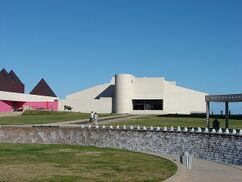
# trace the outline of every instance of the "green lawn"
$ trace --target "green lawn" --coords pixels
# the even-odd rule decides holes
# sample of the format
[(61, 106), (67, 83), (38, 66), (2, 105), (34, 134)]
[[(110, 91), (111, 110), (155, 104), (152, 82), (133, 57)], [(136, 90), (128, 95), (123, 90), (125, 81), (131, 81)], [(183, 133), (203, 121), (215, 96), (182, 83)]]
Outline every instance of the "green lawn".
[[(163, 117), (155, 115), (148, 115), (137, 118), (129, 119), (125, 121), (115, 122), (109, 123), (111, 122), (101, 123), (104, 124), (110, 125), (108, 124), (115, 125), (129, 125), (138, 126), (136, 125), (145, 126), (151, 126), (155, 127), (160, 126), (160, 127), (165, 126), (169, 127), (173, 126), (175, 127), (179, 126), (184, 127), (203, 127), (201, 128), (207, 127), (205, 118), (201, 118), (193, 117), (194, 118), (188, 117)], [(242, 129), (242, 120), (238, 120), (232, 119), (230, 121), (229, 119), (230, 126), (228, 127), (233, 128), (238, 128)], [(223, 119), (219, 119), (220, 123), (220, 127), (224, 128), (224, 121)], [(211, 124), (213, 120), (214, 119), (211, 119)], [(212, 127), (212, 123), (211, 125), (210, 127)]]
[[(90, 115), (89, 113), (67, 112), (63, 112), (47, 111), (25, 111), (21, 116), (1, 117), (0, 118), (0, 125), (4, 125), (25, 124), (44, 124), (57, 122), (66, 121), (78, 120), (87, 119), (91, 116)], [(99, 114), (99, 117), (102, 117), (111, 116), (111, 114)]]
[(171, 176), (177, 171), (177, 166), (171, 161), (158, 157), (150, 155), (122, 150), (106, 148), (89, 147), (85, 147), (74, 145), (44, 145), (8, 144), (0, 144), (0, 181), (14, 181), (18, 182), (25, 181), (50, 181), (54, 182), (65, 181), (71, 182), (72, 181), (138, 181), (162, 181)]
[[(90, 115), (89, 113), (67, 112), (35, 111), (26, 111), (20, 116), (4, 117), (0, 117), (0, 125), (27, 124), (45, 124), (66, 121), (88, 119)], [(206, 118), (190, 117), (163, 117), (156, 115), (146, 115), (138, 118), (128, 119), (124, 121), (118, 122), (111, 122), (113, 123), (108, 122), (100, 124), (125, 125), (129, 125), (138, 126), (136, 125), (145, 126), (165, 126), (169, 127), (171, 126), (178, 127), (176, 126), (187, 127), (206, 127)], [(230, 128), (238, 128), (242, 129), (242, 120), (231, 119), (229, 120)], [(99, 114), (99, 117), (116, 116), (115, 114)], [(220, 127), (224, 127), (224, 119), (219, 119), (220, 123)], [(213, 118), (211, 119), (211, 127), (212, 125)]]

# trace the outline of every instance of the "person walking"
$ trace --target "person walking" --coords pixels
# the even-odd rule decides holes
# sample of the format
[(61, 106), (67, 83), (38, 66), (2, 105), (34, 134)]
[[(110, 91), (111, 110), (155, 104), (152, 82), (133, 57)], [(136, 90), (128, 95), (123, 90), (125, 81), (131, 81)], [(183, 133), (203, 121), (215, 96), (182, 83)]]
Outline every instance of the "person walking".
[(98, 120), (98, 115), (95, 111), (93, 118), (95, 126), (96, 124), (97, 126)]
[(91, 112), (89, 121), (92, 123), (94, 122), (94, 112), (92, 110)]

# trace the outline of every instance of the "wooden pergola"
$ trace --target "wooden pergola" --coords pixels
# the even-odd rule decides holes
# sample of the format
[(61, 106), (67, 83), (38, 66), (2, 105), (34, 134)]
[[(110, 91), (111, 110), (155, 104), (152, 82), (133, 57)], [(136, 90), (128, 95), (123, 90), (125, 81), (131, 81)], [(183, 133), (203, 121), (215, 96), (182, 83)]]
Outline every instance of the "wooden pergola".
[(229, 102), (242, 102), (242, 94), (231, 94), (227, 95), (211, 95), (205, 96), (206, 106), (206, 116), (207, 120), (208, 128), (210, 127), (210, 102), (224, 102), (225, 104), (225, 128), (229, 128)]

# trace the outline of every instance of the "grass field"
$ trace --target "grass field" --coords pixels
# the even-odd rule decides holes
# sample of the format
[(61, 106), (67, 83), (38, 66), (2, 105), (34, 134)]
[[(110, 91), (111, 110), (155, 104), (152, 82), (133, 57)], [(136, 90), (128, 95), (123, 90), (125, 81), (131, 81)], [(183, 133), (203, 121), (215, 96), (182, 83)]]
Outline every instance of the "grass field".
[[(90, 115), (89, 113), (67, 112), (63, 112), (45, 111), (25, 111), (21, 116), (1, 117), (0, 118), (0, 125), (4, 125), (23, 124), (44, 124), (57, 122), (66, 121), (76, 120), (87, 119), (91, 116)], [(111, 114), (99, 114), (99, 117), (102, 117), (111, 116)]]
[[(25, 111), (22, 116), (0, 117), (0, 125), (6, 125), (21, 124), (19, 125), (28, 124), (45, 124), (66, 121), (88, 119), (90, 115), (89, 113), (67, 112), (61, 112), (39, 111)], [(136, 125), (145, 126), (155, 126), (153, 127), (161, 126), (165, 126), (169, 127), (173, 126), (175, 127), (179, 126), (184, 127), (203, 127), (201, 128), (207, 127), (205, 118), (193, 117), (163, 117), (156, 115), (147, 115), (136, 118), (129, 119), (119, 122), (103, 122), (100, 124), (125, 125), (129, 125), (138, 126)], [(229, 127), (238, 129), (238, 128), (242, 129), (242, 119), (229, 119)], [(99, 114), (99, 117), (115, 116), (115, 114)], [(219, 119), (221, 128), (224, 128), (224, 119)], [(213, 119), (211, 119), (211, 128), (212, 124)]]
[[(163, 117), (156, 115), (146, 115), (148, 116), (144, 116), (137, 118), (129, 119), (125, 121), (118, 122), (114, 122), (110, 123), (111, 122), (101, 123), (103, 124), (122, 125), (129, 125), (138, 126), (136, 125), (145, 126), (151, 126), (155, 127), (160, 126), (165, 126), (169, 127), (173, 126), (175, 127), (179, 126), (184, 127), (203, 127), (201, 128), (207, 127), (205, 118), (191, 117)], [(229, 122), (230, 123), (229, 127), (232, 128), (238, 128), (242, 129), (242, 120), (240, 120), (230, 119)], [(219, 118), (221, 128), (224, 128), (224, 120), (220, 119)], [(213, 119), (211, 119), (211, 126), (209, 127), (212, 127), (212, 123)]]
[(74, 145), (37, 145), (15, 144), (0, 144), (0, 181), (34, 181), (38, 182), (43, 181), (51, 181), (55, 182), (64, 181), (120, 181), (161, 181), (173, 175), (177, 170), (177, 166), (171, 161), (158, 157), (150, 155), (122, 150), (106, 148), (85, 147)]

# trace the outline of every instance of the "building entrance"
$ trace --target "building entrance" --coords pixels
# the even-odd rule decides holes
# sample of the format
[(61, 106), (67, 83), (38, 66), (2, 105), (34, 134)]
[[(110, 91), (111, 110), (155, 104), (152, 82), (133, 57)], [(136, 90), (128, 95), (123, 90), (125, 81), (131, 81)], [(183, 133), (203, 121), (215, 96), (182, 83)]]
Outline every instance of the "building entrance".
[(157, 99), (145, 100), (133, 99), (132, 102), (133, 106), (133, 110), (163, 110), (163, 100), (161, 99)]

